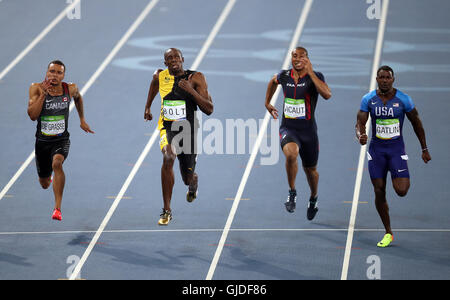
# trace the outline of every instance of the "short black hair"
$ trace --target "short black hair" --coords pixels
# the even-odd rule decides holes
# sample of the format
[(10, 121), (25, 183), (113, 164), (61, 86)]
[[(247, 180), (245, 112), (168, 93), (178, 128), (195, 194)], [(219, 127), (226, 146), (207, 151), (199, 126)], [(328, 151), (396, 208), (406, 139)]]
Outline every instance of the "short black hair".
[(171, 48), (167, 49), (164, 53), (164, 59), (166, 55), (169, 51), (176, 51), (181, 55), (179, 56), (183, 57), (183, 55), (180, 49), (176, 48)]
[(306, 48), (299, 46), (294, 49), (296, 50), (303, 50), (306, 54), (306, 56), (308, 56), (308, 52)]
[(393, 78), (394, 76), (394, 72), (392, 68), (386, 65), (384, 65), (380, 67), (379, 68), (377, 71), (377, 77), (379, 73), (382, 70), (386, 71), (391, 72)]
[(60, 65), (64, 67), (64, 72), (66, 71), (66, 67), (62, 61), (58, 60), (54, 60), (52, 61), (48, 64), (48, 68), (49, 68), (51, 64), (55, 64)]

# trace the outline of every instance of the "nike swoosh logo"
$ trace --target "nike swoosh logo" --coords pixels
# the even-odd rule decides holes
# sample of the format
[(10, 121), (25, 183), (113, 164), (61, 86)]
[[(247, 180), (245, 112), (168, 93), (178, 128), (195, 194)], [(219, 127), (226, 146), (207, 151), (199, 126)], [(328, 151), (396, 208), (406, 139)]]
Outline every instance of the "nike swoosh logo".
[(406, 169), (401, 169), (403, 170), (398, 170), (398, 172), (402, 172), (408, 170)]
[(371, 102), (372, 105), (374, 105), (378, 102)]
[(53, 99), (46, 99), (46, 101), (44, 102), (48, 103), (53, 101)]

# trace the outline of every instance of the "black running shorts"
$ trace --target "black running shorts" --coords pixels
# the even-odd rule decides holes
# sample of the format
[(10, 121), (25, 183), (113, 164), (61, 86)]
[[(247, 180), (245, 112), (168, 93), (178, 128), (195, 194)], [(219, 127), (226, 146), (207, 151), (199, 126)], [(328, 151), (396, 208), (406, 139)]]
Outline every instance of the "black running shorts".
[(69, 153), (70, 143), (70, 139), (65, 139), (52, 142), (36, 140), (35, 147), (35, 157), (37, 169), (38, 174), (40, 178), (47, 178), (51, 176), (53, 170), (52, 167), (53, 156), (56, 154), (60, 154), (64, 156), (64, 159), (66, 159)]
[(319, 153), (319, 142), (317, 132), (316, 130), (298, 130), (285, 127), (280, 127), (279, 133), (280, 135), (280, 144), (282, 149), (287, 143), (294, 142), (298, 145), (299, 149), (299, 154), (302, 160), (302, 164), (304, 168), (313, 167), (317, 165)]
[[(197, 134), (196, 130), (192, 130), (187, 133), (182, 131), (175, 132), (163, 127), (160, 131), (160, 143), (161, 151), (166, 145), (170, 145), (174, 146), (177, 157), (179, 161), (180, 169), (183, 173), (194, 173), (197, 159)], [(186, 143), (187, 140), (190, 143)]]

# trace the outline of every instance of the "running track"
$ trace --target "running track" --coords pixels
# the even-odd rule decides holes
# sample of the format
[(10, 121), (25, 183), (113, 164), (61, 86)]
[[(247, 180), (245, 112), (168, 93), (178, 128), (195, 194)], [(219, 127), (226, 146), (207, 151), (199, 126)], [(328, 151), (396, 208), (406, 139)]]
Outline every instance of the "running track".
[[(80, 19), (63, 17), (0, 78), (0, 134), (2, 138), (0, 159), (0, 279), (216, 279), (284, 280), (289, 279), (368, 279), (369, 257), (378, 256), (381, 267), (380, 279), (450, 279), (450, 222), (446, 178), (449, 168), (447, 120), (450, 64), (450, 30), (447, 14), (450, 4), (442, 1), (390, 1), (386, 16), (379, 20), (367, 19), (367, 1), (276, 1), (138, 0), (132, 1), (80, 0)], [(160, 181), (161, 156), (155, 134), (156, 122), (144, 122), (143, 111), (153, 70), (162, 67), (163, 51), (169, 47), (178, 47), (183, 51), (186, 69), (193, 66), (205, 74), (216, 109), (210, 117), (202, 116), (203, 142), (210, 143), (211, 134), (223, 133), (223, 144), (199, 156), (197, 167), (199, 175), (199, 198), (192, 204), (187, 203), (177, 163), (172, 204), (174, 220), (168, 227), (160, 228), (157, 223), (162, 204)], [(300, 171), (297, 180), (299, 198), (296, 212), (288, 215), (283, 206), (288, 190), (282, 156), (277, 139), (270, 135), (274, 123), (269, 122), (262, 140), (278, 157), (273, 165), (262, 164), (258, 147), (253, 161), (250, 156), (266, 113), (263, 104), (267, 82), (282, 66), (291, 44), (306, 46), (315, 70), (322, 71), (334, 94), (330, 101), (320, 100), (316, 111), (320, 142), (319, 174), (319, 213), (312, 223), (305, 219), (308, 190), (304, 176)], [(406, 198), (397, 197), (389, 184), (388, 197), (395, 240), (392, 247), (378, 250), (376, 243), (384, 233), (375, 209), (366, 160), (359, 164), (360, 147), (354, 139), (354, 125), (361, 98), (370, 88), (373, 63), (377, 55), (377, 36), (380, 43), (379, 64), (390, 64), (396, 72), (396, 86), (412, 96), (422, 118), (433, 160), (426, 166), (420, 158), (420, 146), (409, 123), (404, 124), (412, 186)], [(63, 223), (52, 222), (53, 193), (39, 188), (34, 160), (26, 161), (34, 149), (35, 124), (28, 119), (26, 110), (29, 83), (42, 80), (48, 62), (58, 57), (67, 65), (66, 81), (76, 82), (84, 94), (86, 119), (96, 134), (89, 136), (79, 129), (77, 112), (72, 110), (69, 126), (72, 144), (68, 160), (64, 164), (67, 179), (63, 202)], [(0, 5), (0, 73), (69, 5), (62, 1), (1, 0)], [(237, 152), (237, 136), (227, 141), (227, 120), (256, 121), (258, 132), (247, 130), (245, 153)], [(152, 107), (153, 114), (159, 110), (158, 97)], [(361, 183), (355, 182), (359, 167), (362, 171)], [(23, 171), (11, 184), (11, 179), (22, 166)], [(386, 25), (380, 39), (379, 23)], [(281, 95), (275, 104), (281, 110)], [(225, 149), (234, 141), (235, 149)]]

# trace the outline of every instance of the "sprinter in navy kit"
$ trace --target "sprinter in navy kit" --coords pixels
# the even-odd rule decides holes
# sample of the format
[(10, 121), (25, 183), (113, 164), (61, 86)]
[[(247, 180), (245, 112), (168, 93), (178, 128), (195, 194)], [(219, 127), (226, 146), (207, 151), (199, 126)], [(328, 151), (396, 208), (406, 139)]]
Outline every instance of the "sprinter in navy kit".
[(278, 110), (269, 103), (279, 84), (282, 86), (284, 95), (283, 111), (282, 120), (280, 128), (280, 142), (283, 152), (286, 157), (286, 161), (285, 165), (290, 189), (288, 198), (285, 204), (287, 211), (292, 213), (295, 210), (297, 193), (295, 185), (295, 181), (298, 170), (297, 157), (300, 155), (311, 193), (307, 211), (307, 216), (308, 220), (312, 220), (318, 211), (317, 203), (318, 195), (318, 185), (319, 175), (316, 168), (318, 160), (319, 148), (319, 142), (317, 132), (317, 125), (315, 119), (315, 111), (319, 94), (327, 101), (331, 96), (331, 91), (325, 81), (323, 74), (319, 72), (315, 72), (308, 57), (308, 53), (306, 49), (302, 47), (298, 47), (291, 52), (292, 69), (286, 70), (282, 70), (271, 79), (267, 88), (265, 103), (266, 108), (272, 116), (276, 119), (278, 118)]

